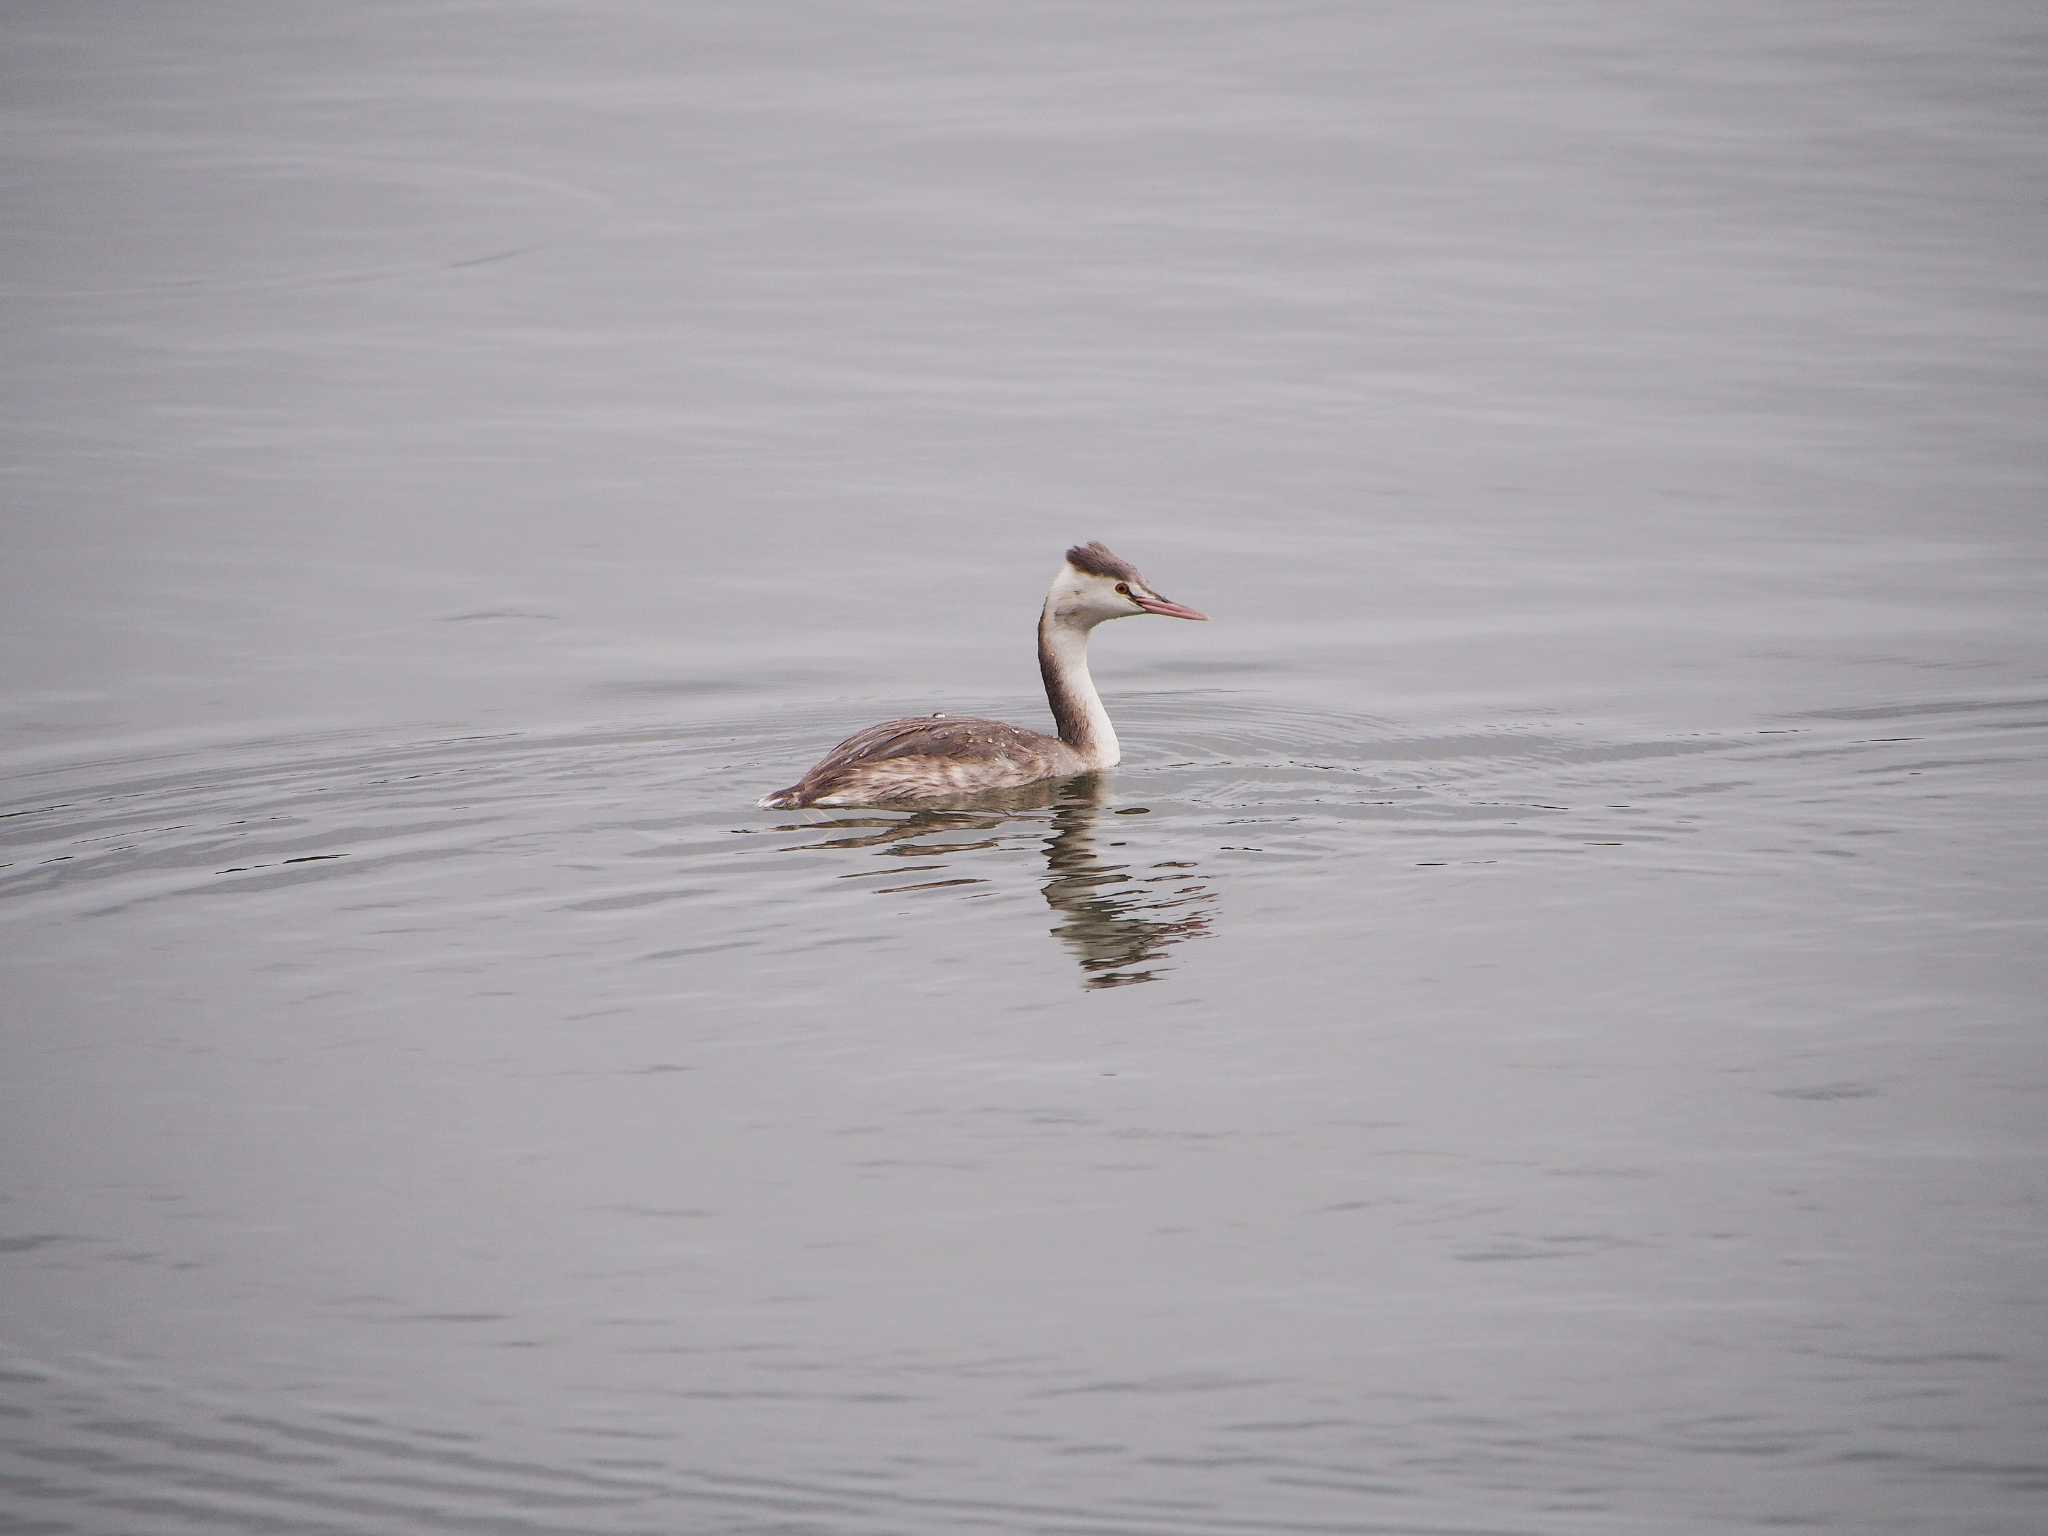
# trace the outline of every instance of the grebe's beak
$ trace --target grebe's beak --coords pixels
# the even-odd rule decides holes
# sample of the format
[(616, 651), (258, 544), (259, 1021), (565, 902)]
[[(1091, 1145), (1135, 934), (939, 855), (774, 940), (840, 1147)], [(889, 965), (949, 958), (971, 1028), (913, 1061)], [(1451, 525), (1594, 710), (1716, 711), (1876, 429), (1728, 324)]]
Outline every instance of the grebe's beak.
[(1133, 590), (1131, 600), (1147, 613), (1186, 620), (1206, 621), (1208, 616), (1189, 607), (1167, 600), (1152, 593)]

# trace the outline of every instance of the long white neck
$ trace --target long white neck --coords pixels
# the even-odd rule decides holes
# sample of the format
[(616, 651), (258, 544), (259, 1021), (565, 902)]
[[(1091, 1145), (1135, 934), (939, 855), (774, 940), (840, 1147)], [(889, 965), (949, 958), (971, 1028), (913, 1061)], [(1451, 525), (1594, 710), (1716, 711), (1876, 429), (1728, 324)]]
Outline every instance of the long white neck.
[(1090, 675), (1087, 659), (1088, 626), (1054, 616), (1054, 603), (1049, 600), (1038, 627), (1038, 648), (1041, 672), (1060, 739), (1080, 753), (1094, 769), (1114, 766), (1120, 759), (1119, 741)]

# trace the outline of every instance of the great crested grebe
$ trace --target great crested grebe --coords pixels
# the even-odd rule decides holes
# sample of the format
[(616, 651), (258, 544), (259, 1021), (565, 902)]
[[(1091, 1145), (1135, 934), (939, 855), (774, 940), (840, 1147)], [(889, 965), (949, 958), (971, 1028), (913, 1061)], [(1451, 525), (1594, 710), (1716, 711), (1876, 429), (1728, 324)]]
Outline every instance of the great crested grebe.
[(1092, 772), (1119, 762), (1119, 742), (1088, 671), (1088, 632), (1104, 621), (1147, 614), (1202, 621), (1206, 615), (1157, 595), (1131, 565), (1097, 542), (1070, 548), (1050, 587), (1038, 624), (1038, 661), (1058, 735), (1051, 736), (986, 719), (938, 715), (889, 721), (867, 728), (841, 742), (794, 785), (761, 798), (760, 806), (773, 809), (932, 803)]

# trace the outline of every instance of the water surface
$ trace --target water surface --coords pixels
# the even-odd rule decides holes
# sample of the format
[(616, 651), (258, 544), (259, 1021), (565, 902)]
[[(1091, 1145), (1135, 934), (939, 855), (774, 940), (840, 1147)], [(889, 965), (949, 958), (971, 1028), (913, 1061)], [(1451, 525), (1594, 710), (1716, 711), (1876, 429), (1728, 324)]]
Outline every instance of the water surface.
[[(2048, 1020), (2048, 522), (2048, 28), (2032, 8), (1617, 7), (717, 7), (20, 8), (2, 54), (0, 654), (0, 1524), (27, 1531), (1490, 1533), (2038, 1530), (2048, 1445)], [(764, 812), (752, 803), (870, 720), (943, 708), (1042, 724), (1029, 628), (1062, 547), (1096, 537), (1216, 623), (1111, 626), (1093, 657), (1127, 754), (1113, 775), (959, 813)]]

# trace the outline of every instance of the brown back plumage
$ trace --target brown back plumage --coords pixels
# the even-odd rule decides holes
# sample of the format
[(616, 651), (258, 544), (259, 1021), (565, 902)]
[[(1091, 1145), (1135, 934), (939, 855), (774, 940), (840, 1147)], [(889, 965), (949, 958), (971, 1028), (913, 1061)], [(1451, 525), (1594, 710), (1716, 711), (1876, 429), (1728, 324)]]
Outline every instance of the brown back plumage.
[(974, 717), (929, 716), (892, 720), (866, 728), (838, 744), (796, 784), (769, 797), (762, 803), (772, 808), (804, 807), (844, 787), (849, 779), (879, 763), (915, 758), (941, 763), (1003, 762), (1034, 766), (1047, 775), (1065, 764), (1060, 740), (1000, 722)]

